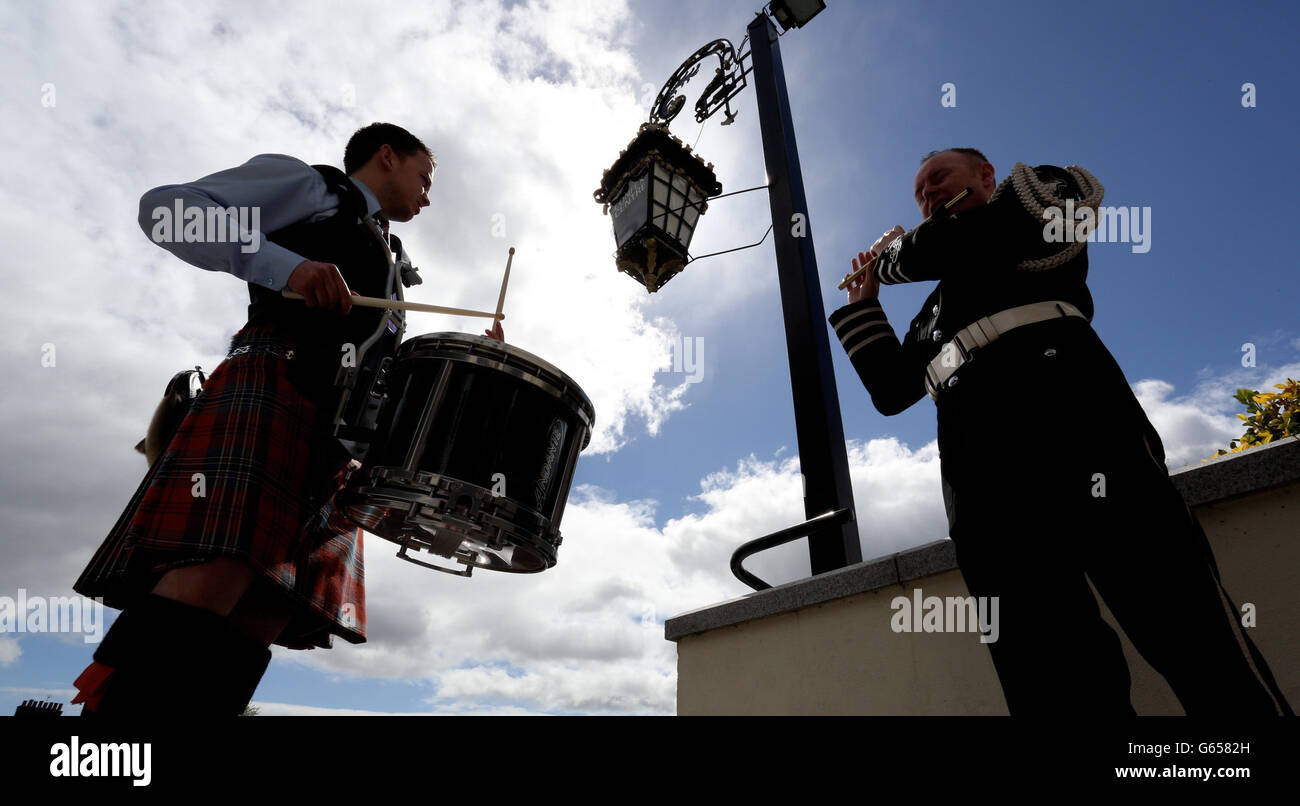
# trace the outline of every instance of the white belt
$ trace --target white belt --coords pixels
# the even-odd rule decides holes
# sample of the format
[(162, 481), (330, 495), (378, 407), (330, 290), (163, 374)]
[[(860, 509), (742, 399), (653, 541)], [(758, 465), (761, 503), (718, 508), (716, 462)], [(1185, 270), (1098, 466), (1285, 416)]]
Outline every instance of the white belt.
[(927, 365), (925, 383), (927, 391), (931, 398), (937, 401), (938, 390), (956, 382), (951, 377), (963, 364), (970, 360), (974, 350), (984, 348), (1008, 332), (1021, 326), (1063, 317), (1087, 318), (1075, 306), (1063, 301), (1045, 301), (1025, 305), (1003, 311), (978, 320), (957, 333), (955, 337), (942, 347), (939, 354)]

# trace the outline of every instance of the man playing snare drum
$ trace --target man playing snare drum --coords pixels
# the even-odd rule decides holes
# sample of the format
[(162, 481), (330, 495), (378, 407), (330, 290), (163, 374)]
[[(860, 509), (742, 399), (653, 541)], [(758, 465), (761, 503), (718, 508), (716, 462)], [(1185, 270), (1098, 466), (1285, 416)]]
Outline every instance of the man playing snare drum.
[[(139, 225), (159, 245), (198, 268), (228, 272), (249, 283), (249, 321), (232, 339), (229, 356), (211, 375), (189, 413), (74, 586), (77, 592), (123, 610), (76, 684), (84, 714), (242, 713), (269, 663), (271, 643), (294, 649), (329, 648), (335, 634), (354, 644), (366, 641), (361, 531), (342, 519), (332, 502), (354, 464), (330, 430), (338, 398), (333, 384), (342, 356), (381, 329), (383, 310), (352, 308), (352, 294), (393, 298), (385, 240), (400, 253), (400, 241), (387, 235), (388, 221), (410, 222), (428, 202), (436, 162), (423, 142), (397, 125), (376, 123), (356, 131), (344, 149), (344, 171), (269, 153), (192, 183), (155, 188), (141, 197)], [(194, 208), (213, 222), (212, 209), (254, 209), (262, 231), (189, 243), (162, 221), (168, 213)], [(375, 348), (392, 355), (401, 333), (386, 331)], [(500, 322), (484, 334), (503, 340)], [(304, 301), (283, 298), (284, 289), (302, 294)]]

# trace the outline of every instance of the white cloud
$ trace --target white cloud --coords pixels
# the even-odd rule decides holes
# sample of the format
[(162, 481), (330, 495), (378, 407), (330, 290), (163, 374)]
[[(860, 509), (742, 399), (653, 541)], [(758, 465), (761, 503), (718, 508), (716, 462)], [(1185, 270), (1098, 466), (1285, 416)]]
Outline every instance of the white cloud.
[(1249, 388), (1258, 391), (1275, 392), (1274, 385), (1284, 383), (1286, 379), (1300, 377), (1300, 362), (1274, 368), (1244, 368), (1221, 375), (1200, 380), (1192, 391), (1182, 396), (1174, 396), (1175, 387), (1166, 381), (1146, 378), (1132, 385), (1135, 394), (1152, 424), (1159, 433), (1166, 452), (1166, 464), (1171, 470), (1203, 464), (1201, 460), (1213, 457), (1218, 449), (1227, 449), (1230, 441), (1243, 435), (1245, 425), (1235, 414), (1245, 412), (1245, 408), (1234, 398), (1237, 388)]
[(533, 713), (523, 709), (510, 708), (471, 710), (390, 712), (358, 709), (335, 708), (253, 700), (250, 705), (259, 709), (257, 716), (430, 716), (447, 715), (470, 716), (527, 716)]
[(36, 698), (66, 701), (77, 694), (77, 689), (73, 688), (62, 689), (58, 688), (29, 687), (17, 686), (0, 686), (0, 693), (18, 696), (24, 698)]
[(14, 665), (22, 655), (22, 650), (18, 638), (9, 636), (0, 636), (0, 667), (6, 667)]
[(277, 653), (280, 658), (349, 675), (371, 676), (380, 668), (385, 676), (433, 680), (436, 690), (433, 702), (438, 711), (516, 708), (540, 712), (671, 712), (674, 706), (674, 649), (663, 638), (663, 617), (684, 608), (684, 597), (717, 598), (716, 589), (675, 591), (660, 538), (643, 504), (602, 501), (594, 490), (578, 490), (566, 511), (559, 565), (536, 576), (479, 572), (470, 580), (456, 579), (398, 561), (392, 544), (368, 535), (366, 557), (369, 642), (357, 648), (338, 643), (331, 653)]
[(427, 713), (411, 712), (387, 712), (359, 709), (334, 708), (252, 700), (249, 705), (258, 709), (257, 716), (402, 716), (427, 715)]
[[(705, 478), (699, 499), (710, 507), (706, 513), (668, 522), (664, 534), (674, 539), (675, 560), (685, 570), (699, 566), (727, 570), (733, 550), (741, 543), (803, 522), (802, 484), (797, 457), (763, 462), (751, 457), (739, 463), (735, 471), (722, 471)], [(940, 489), (937, 443), (931, 442), (915, 452), (893, 437), (862, 442), (850, 441), (847, 447), (863, 559), (879, 557), (946, 537), (947, 527)], [(752, 556), (744, 566), (768, 583), (779, 584), (810, 574), (806, 539)]]

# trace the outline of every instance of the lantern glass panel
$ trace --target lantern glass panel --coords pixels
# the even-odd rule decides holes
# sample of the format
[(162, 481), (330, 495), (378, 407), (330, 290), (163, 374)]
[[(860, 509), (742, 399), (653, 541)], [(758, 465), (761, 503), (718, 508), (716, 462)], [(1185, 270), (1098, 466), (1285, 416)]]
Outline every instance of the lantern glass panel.
[(690, 242), (693, 235), (693, 228), (683, 222), (678, 240), (682, 243), (683, 247), (689, 247)]
[(645, 225), (649, 212), (647, 185), (650, 180), (648, 172), (629, 182), (623, 191), (611, 206), (610, 214), (613, 220), (616, 243), (621, 247), (641, 228)]
[[(684, 226), (692, 230), (695, 225), (699, 215), (698, 207), (694, 203), (683, 211)], [(692, 199), (693, 203), (696, 200)]]
[(665, 186), (670, 185), (673, 175), (669, 168), (657, 161), (654, 165), (655, 171), (655, 177), (657, 181)]
[(672, 212), (668, 213), (669, 219), (672, 223), (672, 227), (676, 230), (681, 224), (682, 205), (686, 204), (686, 197), (673, 190), (673, 194), (669, 196), (668, 207)]

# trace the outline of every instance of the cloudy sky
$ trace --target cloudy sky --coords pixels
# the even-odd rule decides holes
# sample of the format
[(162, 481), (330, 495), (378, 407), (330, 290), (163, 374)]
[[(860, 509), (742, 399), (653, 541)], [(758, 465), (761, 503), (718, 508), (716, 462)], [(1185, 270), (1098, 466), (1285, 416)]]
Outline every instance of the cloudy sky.
[[(293, 3), (8, 2), (0, 11), (3, 276), (8, 303), (0, 344), (4, 438), (0, 440), (0, 596), (65, 596), (146, 471), (135, 444), (168, 377), (189, 365), (213, 369), (245, 315), (246, 289), (237, 279), (187, 266), (148, 241), (135, 222), (139, 195), (157, 185), (192, 180), (270, 151), (338, 165), (349, 133), (376, 119), (403, 124), (435, 149), (439, 165), (428, 210), (396, 229), (427, 280), (410, 297), (456, 307), (491, 308), (509, 245), (517, 248), (507, 305), (507, 340), (566, 370), (594, 400), (598, 424), (564, 516), (559, 565), (539, 575), (445, 576), (397, 560), (391, 543), (366, 537), (368, 643), (277, 654), (254, 700), (267, 713), (398, 713), (669, 714), (675, 712), (676, 646), (663, 640), (663, 619), (747, 593), (726, 567), (735, 545), (804, 519), (789, 380), (772, 245), (697, 262), (654, 297), (613, 268), (611, 223), (591, 197), (604, 171), (635, 133), (659, 87), (690, 52), (715, 37), (741, 41), (754, 1)], [(1106, 205), (1150, 208), (1149, 251), (1105, 242), (1089, 246), (1097, 329), (1164, 439), (1171, 470), (1198, 463), (1240, 433), (1232, 391), (1300, 377), (1291, 180), (1298, 102), (1291, 40), (1298, 18), (1291, 4), (1102, 3), (1023, 14), (1014, 3), (831, 0), (820, 17), (781, 40), (828, 314), (844, 302), (833, 286), (855, 253), (893, 225), (919, 222), (910, 187), (920, 155), (939, 147), (974, 146), (986, 151), (1002, 179), (1015, 162), (1083, 165), (1106, 185)], [(836, 345), (836, 370), (865, 558), (945, 538), (933, 405), (927, 398), (893, 419), (879, 416)], [(27, 697), (67, 700), (93, 648), (76, 635), (0, 634), (0, 714)], [(679, 117), (672, 130), (713, 163), (727, 192), (765, 182), (754, 95), (745, 91), (734, 126)], [(758, 193), (717, 201), (702, 220), (692, 251), (701, 254), (756, 241), (768, 224), (767, 200)], [(1054, 421), (1050, 397), (1009, 389), (1004, 419), (987, 424), (1012, 438), (1069, 441), (1069, 424)], [(808, 575), (807, 546), (798, 542), (749, 562), (760, 575), (779, 583)], [(885, 286), (881, 300), (896, 329), (907, 324), (933, 285)], [(482, 330), (478, 321), (415, 314), (409, 333)], [(674, 345), (701, 350), (698, 377), (673, 366)], [(1245, 345), (1254, 345), (1255, 366), (1242, 366)]]

